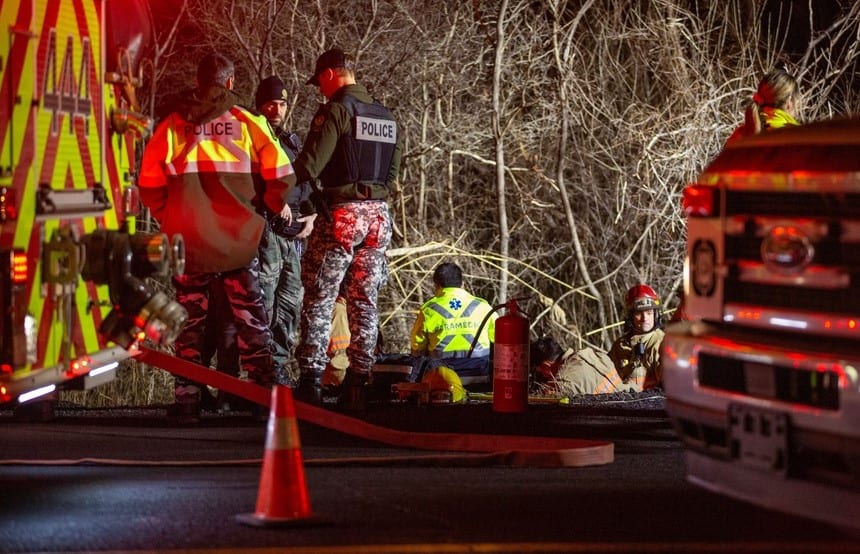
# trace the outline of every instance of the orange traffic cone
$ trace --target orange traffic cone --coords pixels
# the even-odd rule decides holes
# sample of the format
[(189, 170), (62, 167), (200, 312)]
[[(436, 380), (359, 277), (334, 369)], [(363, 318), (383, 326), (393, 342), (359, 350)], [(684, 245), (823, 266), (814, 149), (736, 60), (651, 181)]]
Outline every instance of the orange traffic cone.
[(239, 522), (249, 525), (262, 527), (279, 526), (299, 526), (319, 523), (320, 519), (313, 514), (307, 490), (302, 459), (295, 408), (291, 388), (277, 384), (273, 389), (267, 431), (266, 445), (255, 512), (251, 514), (240, 514), (236, 516)]

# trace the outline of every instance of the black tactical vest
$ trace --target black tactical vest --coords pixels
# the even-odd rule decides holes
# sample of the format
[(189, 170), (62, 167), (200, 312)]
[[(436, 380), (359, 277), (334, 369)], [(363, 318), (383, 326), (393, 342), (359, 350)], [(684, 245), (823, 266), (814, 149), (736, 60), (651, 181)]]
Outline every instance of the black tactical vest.
[(352, 129), (350, 133), (340, 138), (330, 161), (319, 177), (327, 195), (337, 200), (385, 198), (389, 191), (388, 177), (392, 165), (397, 139), (397, 126), (390, 111), (378, 101), (371, 103), (364, 103), (349, 95), (343, 95), (337, 102), (344, 106), (350, 114)]

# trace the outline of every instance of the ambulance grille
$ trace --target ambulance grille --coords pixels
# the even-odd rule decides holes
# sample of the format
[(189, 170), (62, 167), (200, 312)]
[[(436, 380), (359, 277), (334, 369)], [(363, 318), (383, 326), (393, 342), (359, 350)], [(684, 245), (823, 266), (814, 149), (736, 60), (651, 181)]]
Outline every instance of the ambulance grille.
[[(812, 371), (783, 366), (774, 366), (768, 369), (773, 372), (774, 394), (763, 396), (760, 392), (755, 395), (785, 402), (830, 410), (838, 410), (840, 405), (839, 388), (839, 374), (832, 371)], [(747, 386), (745, 361), (733, 358), (726, 358), (701, 351), (698, 358), (698, 379), (701, 386), (737, 393), (750, 395)], [(760, 365), (756, 370), (761, 371)]]
[[(833, 239), (825, 239), (815, 243), (815, 254), (811, 263), (824, 266), (836, 266), (843, 267), (852, 272), (860, 273), (860, 243), (841, 243)], [(761, 261), (761, 248), (762, 238), (748, 235), (725, 236), (725, 258), (730, 262), (738, 260), (746, 260)]]
[(787, 193), (783, 191), (764, 191), (730, 190), (726, 192), (726, 215), (741, 215), (745, 214), (770, 215), (785, 217), (798, 217), (822, 216), (830, 218), (860, 218), (860, 194), (854, 193)]
[[(786, 310), (794, 310), (820, 312), (824, 312), (832, 314), (855, 314), (860, 312), (860, 286), (852, 289), (820, 289), (770, 285), (766, 284), (727, 280), (725, 284), (725, 302), (747, 304), (763, 307), (775, 307)], [(860, 276), (852, 274), (852, 282), (860, 282)]]
[[(855, 229), (860, 216), (860, 192), (801, 192), (781, 190), (755, 190), (737, 189), (725, 191), (726, 217), (748, 221), (742, 231), (725, 236), (725, 260), (728, 272), (724, 279), (724, 302), (791, 311), (807, 311), (819, 313), (854, 315), (860, 311), (860, 243), (856, 242)], [(849, 277), (849, 285), (828, 287), (811, 285), (795, 286), (775, 279), (771, 282), (743, 279), (740, 269), (745, 261), (753, 265), (763, 263), (761, 249), (764, 229), (757, 227), (756, 218), (776, 218), (781, 221), (797, 220), (799, 228), (810, 221), (818, 222), (825, 233), (814, 240), (814, 255), (809, 265)], [(851, 227), (845, 226), (848, 220), (852, 220)]]

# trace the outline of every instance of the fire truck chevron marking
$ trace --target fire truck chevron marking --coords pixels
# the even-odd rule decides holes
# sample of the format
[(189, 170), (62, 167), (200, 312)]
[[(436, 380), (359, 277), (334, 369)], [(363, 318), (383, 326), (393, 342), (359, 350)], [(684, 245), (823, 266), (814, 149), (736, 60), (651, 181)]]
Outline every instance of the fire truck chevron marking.
[[(12, 215), (0, 222), (0, 365), (0, 403), (12, 402), (20, 395), (46, 385), (65, 386), (69, 380), (87, 374), (87, 363), (74, 368), (80, 359), (119, 361), (133, 354), (144, 330), (150, 329), (149, 339), (169, 345), (181, 328), (187, 313), (176, 302), (162, 299), (143, 280), (157, 270), (163, 274), (167, 268), (140, 268), (126, 262), (140, 242), (130, 240), (135, 230), (134, 212), (126, 213), (125, 193), (134, 182), (135, 160), (146, 125), (114, 130), (110, 117), (119, 107), (145, 123), (147, 117), (129, 110), (128, 92), (119, 84), (102, 80), (106, 73), (115, 72), (117, 60), (124, 59), (122, 71), (135, 73), (142, 60), (128, 53), (142, 36), (151, 36), (148, 19), (137, 16), (148, 12), (144, 0), (126, 0), (120, 4), (106, 0), (30, 0), (0, 5), (0, 29), (8, 29), (8, 40), (0, 41), (0, 123), (0, 186), (9, 191), (4, 212)], [(9, 259), (26, 251), (27, 283), (13, 280)], [(111, 297), (134, 296), (129, 306), (112, 306)], [(109, 25), (114, 32), (109, 45), (104, 31)]]

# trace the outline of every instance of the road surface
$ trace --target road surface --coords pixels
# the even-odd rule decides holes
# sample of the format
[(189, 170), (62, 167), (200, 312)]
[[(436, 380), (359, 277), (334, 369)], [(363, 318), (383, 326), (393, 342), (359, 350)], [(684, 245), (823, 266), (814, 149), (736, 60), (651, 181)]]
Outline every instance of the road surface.
[(360, 439), (317, 426), (299, 422), (300, 452), (313, 517), (289, 529), (258, 528), (238, 523), (236, 515), (253, 513), (261, 486), (261, 459), (266, 451), (266, 424), (254, 422), (248, 414), (207, 414), (202, 423), (191, 426), (172, 426), (156, 408), (98, 410), (63, 407), (51, 423), (14, 422), (10, 412), (0, 410), (0, 498), (0, 552), (189, 551), (319, 553), (364, 552), (860, 552), (856, 537), (822, 524), (768, 511), (698, 489), (684, 481), (684, 453), (662, 409), (583, 406), (534, 406), (525, 414), (493, 414), (489, 404), (436, 407), (406, 405), (371, 409), (359, 420), (408, 432), (518, 434), (606, 441), (612, 445), (612, 461), (579, 467), (522, 467), (480, 455), (402, 448)]

